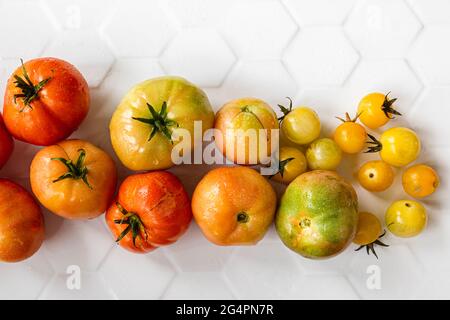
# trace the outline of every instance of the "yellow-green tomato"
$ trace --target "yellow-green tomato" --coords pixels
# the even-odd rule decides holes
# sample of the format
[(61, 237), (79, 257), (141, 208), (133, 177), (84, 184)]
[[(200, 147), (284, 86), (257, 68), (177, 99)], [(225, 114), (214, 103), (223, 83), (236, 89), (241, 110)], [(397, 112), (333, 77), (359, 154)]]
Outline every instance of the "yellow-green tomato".
[(310, 143), (319, 137), (321, 130), (321, 125), (319, 117), (316, 112), (312, 109), (307, 107), (298, 107), (289, 112), (285, 115), (281, 124), (281, 129), (287, 138), (293, 142), (302, 145)]
[(410, 200), (400, 200), (393, 203), (386, 212), (385, 217), (385, 222), (390, 232), (399, 237), (412, 237), (420, 234), (425, 227), (427, 222), (427, 215), (426, 210), (422, 204), (416, 201)]
[(341, 150), (334, 140), (327, 138), (322, 138), (313, 142), (308, 148), (306, 152), (306, 155), (308, 166), (311, 170), (335, 170), (339, 165), (342, 159), (342, 152)]
[(290, 147), (281, 147), (279, 153), (279, 172), (272, 178), (276, 181), (287, 184), (294, 180), (298, 176), (303, 173), (307, 171), (307, 163), (306, 159), (304, 155), (301, 151), (296, 148)]
[(174, 164), (171, 157), (172, 149), (183, 140), (174, 141), (173, 136), (174, 131), (179, 129), (180, 136), (184, 138), (187, 131), (190, 135), (191, 143), (183, 142), (183, 151), (188, 152), (194, 148), (194, 121), (201, 121), (202, 127), (202, 135), (205, 130), (212, 128), (214, 120), (214, 113), (206, 94), (198, 87), (182, 78), (166, 76), (148, 80), (138, 84), (131, 89), (122, 100), (113, 115), (110, 124), (110, 134), (112, 145), (118, 157), (125, 166), (132, 170), (153, 170), (170, 168)]

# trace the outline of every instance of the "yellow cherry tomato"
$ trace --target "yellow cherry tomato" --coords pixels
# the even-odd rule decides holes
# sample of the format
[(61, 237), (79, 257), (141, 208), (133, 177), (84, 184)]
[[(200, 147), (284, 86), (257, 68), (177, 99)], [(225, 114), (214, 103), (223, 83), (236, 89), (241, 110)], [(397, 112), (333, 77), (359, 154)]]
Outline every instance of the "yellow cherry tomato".
[(403, 187), (406, 193), (413, 197), (418, 198), (422, 198), (430, 195), (435, 192), (441, 182), (437, 173), (434, 169), (429, 166), (423, 164), (419, 164), (410, 167), (403, 173), (402, 180)]
[(383, 133), (378, 141), (373, 135), (367, 134), (372, 141), (368, 142), (373, 145), (369, 148), (368, 152), (380, 152), (380, 157), (387, 163), (397, 167), (405, 166), (415, 160), (419, 156), (421, 148), (421, 143), (419, 138), (415, 132), (408, 128), (400, 127), (396, 127), (388, 130)]
[(306, 151), (306, 156), (308, 167), (312, 170), (335, 170), (339, 165), (342, 159), (342, 152), (338, 145), (336, 144), (334, 140), (327, 138), (322, 138), (316, 140), (310, 145)]
[(385, 190), (389, 188), (392, 184), (394, 180), (395, 174), (393, 169), (390, 165), (383, 161), (379, 160), (369, 161), (363, 164), (360, 168), (358, 172), (358, 180), (362, 187), (369, 191), (374, 192), (380, 192)]
[(305, 157), (303, 153), (299, 150), (295, 148), (291, 147), (281, 147), (279, 153), (279, 172), (272, 178), (276, 181), (287, 184), (294, 180), (298, 176), (303, 173), (307, 171), (307, 162)]
[(358, 226), (357, 231), (355, 237), (353, 241), (356, 244), (365, 246), (374, 242), (379, 238), (382, 233), (382, 228), (381, 223), (377, 217), (373, 214), (368, 212), (360, 212), (359, 215)]
[(361, 152), (365, 146), (367, 135), (365, 128), (361, 125), (355, 122), (358, 118), (358, 115), (352, 120), (347, 112), (346, 115), (346, 119), (337, 118), (344, 122), (336, 128), (334, 135), (334, 141), (338, 144), (342, 151), (346, 153), (353, 154)]
[(410, 200), (400, 200), (393, 203), (386, 212), (385, 217), (386, 225), (390, 232), (399, 237), (412, 237), (420, 234), (425, 227), (427, 222), (427, 215), (426, 210), (422, 204), (416, 201)]
[(393, 104), (398, 99), (391, 99), (388, 97), (389, 93), (385, 95), (381, 93), (372, 93), (365, 96), (360, 102), (358, 108), (358, 114), (360, 114), (360, 119), (363, 124), (371, 129), (375, 129), (385, 125), (389, 120), (394, 118), (394, 115), (402, 115), (394, 109)]

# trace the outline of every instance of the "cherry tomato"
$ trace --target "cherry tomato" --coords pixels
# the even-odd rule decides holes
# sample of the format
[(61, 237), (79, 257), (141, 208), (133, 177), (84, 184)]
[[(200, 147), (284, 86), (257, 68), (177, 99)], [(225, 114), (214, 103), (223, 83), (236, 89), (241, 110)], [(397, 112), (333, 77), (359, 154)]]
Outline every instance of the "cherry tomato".
[(81, 140), (67, 140), (40, 150), (33, 159), (30, 169), (30, 177), (32, 190), (40, 202), (53, 213), (69, 219), (90, 219), (98, 216), (106, 211), (114, 195), (117, 179), (116, 167), (114, 161), (107, 153), (88, 142)]
[(419, 156), (421, 148), (421, 143), (419, 138), (415, 132), (408, 128), (400, 127), (396, 127), (388, 130), (383, 133), (378, 141), (374, 136), (367, 134), (372, 141), (368, 142), (373, 145), (369, 148), (368, 152), (380, 152), (380, 157), (386, 162), (391, 165), (398, 167), (406, 166), (413, 161)]
[(371, 129), (375, 129), (384, 126), (389, 120), (394, 118), (394, 115), (402, 115), (394, 109), (393, 105), (397, 99), (391, 99), (388, 97), (389, 93), (385, 95), (380, 93), (372, 93), (367, 95), (360, 101), (358, 109), (358, 114), (360, 114), (360, 119), (363, 124)]
[(315, 140), (308, 148), (306, 152), (306, 158), (308, 163), (308, 167), (312, 170), (335, 170), (339, 165), (342, 159), (342, 152), (341, 150), (334, 140), (327, 138), (320, 138), (322, 139)]
[(3, 119), (1, 113), (0, 116), (0, 169), (3, 167), (11, 155), (12, 152), (14, 147), (14, 143), (12, 138), (9, 133), (6, 129), (4, 125)]
[(0, 261), (5, 262), (17, 262), (28, 258), (37, 252), (44, 240), (44, 219), (40, 207), (29, 193), (22, 187), (6, 179), (0, 179)]
[(38, 58), (25, 63), (14, 72), (8, 81), (4, 101), (4, 120), (9, 131), (16, 139), (38, 145), (51, 145), (65, 139), (77, 129), (88, 113), (90, 99), (88, 85), (80, 72), (72, 65), (65, 61), (54, 58)]
[(356, 249), (356, 252), (365, 247), (368, 254), (371, 252), (378, 258), (374, 246), (378, 245), (386, 247), (389, 245), (384, 244), (380, 239), (385, 235), (384, 231), (382, 234), (382, 228), (381, 223), (377, 217), (373, 214), (368, 212), (360, 212), (359, 215), (358, 226), (356, 234), (353, 242), (361, 247)]
[(105, 217), (107, 224), (120, 246), (134, 253), (145, 253), (153, 250), (158, 247), (174, 243), (185, 233), (192, 219), (191, 205), (187, 194), (183, 186), (176, 176), (168, 172), (160, 171), (132, 175), (126, 178), (120, 186), (118, 196), (106, 213)]
[(406, 193), (413, 197), (418, 198), (422, 198), (430, 195), (435, 192), (441, 182), (437, 173), (434, 169), (429, 166), (423, 164), (419, 164), (410, 167), (403, 173), (402, 180), (403, 187)]
[(366, 143), (367, 138), (367, 134), (365, 128), (361, 125), (356, 122), (358, 115), (352, 120), (347, 112), (346, 114), (346, 119), (337, 118), (344, 122), (336, 128), (334, 135), (334, 141), (338, 144), (342, 151), (346, 153), (353, 154), (358, 153), (362, 151)]
[(426, 210), (422, 204), (416, 201), (410, 200), (401, 200), (393, 203), (386, 212), (385, 217), (386, 225), (390, 232), (399, 237), (412, 237), (420, 234), (425, 227), (427, 222), (427, 215)]
[(279, 172), (272, 177), (276, 181), (287, 184), (294, 180), (298, 176), (303, 173), (307, 171), (307, 163), (306, 159), (304, 155), (301, 151), (296, 148), (290, 147), (281, 147), (279, 153)]
[(385, 162), (380, 160), (374, 161), (369, 161), (361, 166), (358, 172), (358, 180), (362, 187), (369, 191), (374, 192), (380, 192), (385, 190), (389, 188), (392, 184), (394, 180), (395, 174), (394, 170), (390, 165)]

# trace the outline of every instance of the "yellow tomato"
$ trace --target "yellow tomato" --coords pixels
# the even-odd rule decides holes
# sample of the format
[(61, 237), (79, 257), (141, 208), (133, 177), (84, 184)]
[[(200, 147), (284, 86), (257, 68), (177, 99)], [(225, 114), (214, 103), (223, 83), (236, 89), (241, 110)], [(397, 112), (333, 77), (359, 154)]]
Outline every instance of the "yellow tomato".
[(423, 164), (419, 164), (410, 167), (403, 173), (402, 180), (403, 187), (406, 193), (413, 197), (418, 198), (422, 198), (430, 195), (435, 192), (441, 182), (437, 173), (434, 169), (429, 166)]
[(358, 172), (358, 180), (362, 187), (369, 191), (374, 192), (380, 192), (385, 190), (389, 188), (392, 184), (394, 180), (395, 175), (394, 171), (390, 165), (385, 162), (380, 160), (374, 161), (369, 161), (361, 166)]
[(382, 233), (382, 228), (381, 223), (377, 217), (373, 214), (368, 212), (360, 212), (359, 215), (358, 226), (357, 231), (355, 237), (353, 241), (355, 244), (362, 245), (367, 245), (374, 242), (379, 238)]
[(272, 178), (276, 181), (287, 184), (294, 180), (298, 176), (303, 173), (307, 171), (307, 162), (305, 157), (303, 153), (299, 150), (295, 148), (291, 147), (281, 147), (279, 153), (279, 170), (277, 174)]
[(339, 146), (335, 142), (334, 140), (327, 138), (316, 139), (313, 143), (312, 142), (306, 151), (306, 156), (308, 167), (312, 170), (334, 170), (338, 167), (341, 162), (342, 158), (342, 152)]
[(390, 232), (399, 237), (412, 237), (420, 234), (425, 227), (427, 222), (427, 217), (426, 210), (423, 205), (416, 201), (410, 200), (401, 200), (393, 203), (386, 211), (385, 218), (386, 225)]
[(361, 152), (365, 146), (367, 135), (365, 128), (361, 125), (356, 122), (358, 115), (352, 120), (347, 112), (346, 114), (346, 119), (337, 118), (344, 122), (336, 128), (334, 135), (334, 141), (338, 144), (342, 151), (346, 153), (353, 154)]
[(388, 97), (389, 93), (385, 95), (380, 93), (372, 93), (367, 95), (360, 101), (358, 109), (358, 113), (360, 114), (360, 119), (363, 124), (372, 129), (378, 128), (384, 125), (391, 119), (393, 119), (394, 115), (402, 115), (393, 108), (393, 103), (398, 99), (389, 99)]

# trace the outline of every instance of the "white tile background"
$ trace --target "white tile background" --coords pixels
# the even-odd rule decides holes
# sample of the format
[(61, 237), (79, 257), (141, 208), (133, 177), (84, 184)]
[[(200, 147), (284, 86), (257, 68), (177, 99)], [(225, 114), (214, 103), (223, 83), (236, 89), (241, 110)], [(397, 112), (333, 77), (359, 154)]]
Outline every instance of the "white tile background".
[[(47, 238), (43, 247), (33, 258), (18, 264), (0, 264), (0, 298), (51, 299), (98, 299), (275, 298), (297, 299), (332, 298), (350, 299), (369, 298), (450, 298), (450, 215), (447, 197), (449, 193), (450, 131), (448, 121), (450, 114), (450, 0), (93, 0), (0, 0), (0, 91), (2, 95), (7, 78), (22, 58), (53, 55), (69, 60), (81, 70), (91, 86), (92, 104), (89, 117), (72, 137), (88, 139), (112, 153), (107, 128), (110, 116), (121, 97), (132, 85), (145, 79), (164, 74), (179, 74), (205, 88), (216, 110), (228, 100), (244, 96), (257, 96), (275, 106), (290, 95), (299, 104), (306, 104), (317, 109), (325, 125), (324, 135), (329, 134), (337, 123), (333, 116), (355, 110), (360, 98), (370, 91), (392, 92), (398, 99), (399, 110), (406, 115), (395, 125), (409, 125), (420, 133), (425, 147), (421, 159), (437, 167), (442, 179), (442, 188), (425, 202), (431, 218), (427, 230), (416, 239), (402, 240), (389, 235), (386, 240), (392, 247), (379, 250), (379, 260), (362, 252), (354, 253), (354, 245), (337, 258), (325, 261), (305, 260), (284, 248), (272, 228), (261, 243), (253, 247), (216, 247), (205, 240), (194, 222), (186, 235), (174, 245), (143, 256), (127, 253), (115, 245), (101, 217), (93, 221), (83, 222), (65, 221), (46, 212)], [(28, 186), (28, 164), (38, 148), (17, 142), (13, 158), (0, 174)], [(382, 218), (390, 201), (405, 197), (397, 178), (395, 187), (379, 195), (369, 194), (357, 186), (362, 210), (371, 210)], [(82, 290), (68, 290), (66, 269), (70, 265), (78, 265), (82, 272)], [(381, 290), (369, 290), (366, 285), (369, 265), (378, 265), (381, 271)], [(340, 172), (354, 182), (353, 171), (366, 157), (346, 158)], [(199, 177), (191, 177), (192, 169), (178, 167), (171, 170), (182, 178), (191, 193)], [(197, 166), (193, 171), (200, 176), (208, 169)], [(120, 177), (130, 173), (120, 166)]]

